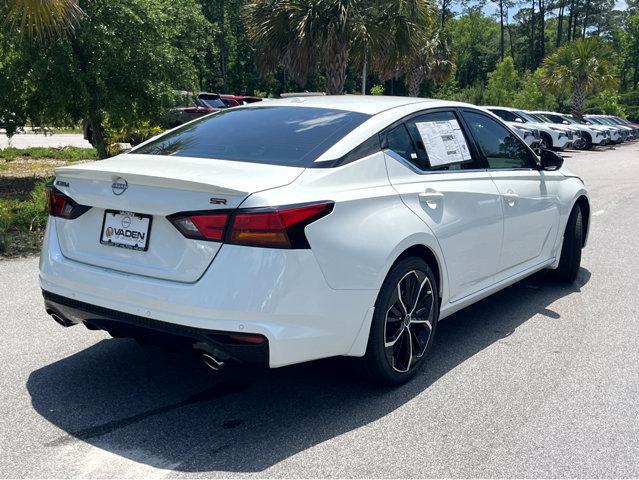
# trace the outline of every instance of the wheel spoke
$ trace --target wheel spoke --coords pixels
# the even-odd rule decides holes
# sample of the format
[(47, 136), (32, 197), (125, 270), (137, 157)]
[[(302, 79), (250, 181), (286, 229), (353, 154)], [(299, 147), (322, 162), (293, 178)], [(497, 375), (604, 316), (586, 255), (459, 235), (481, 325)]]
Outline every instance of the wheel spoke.
[(399, 304), (400, 304), (404, 315), (408, 314), (408, 311), (404, 303), (402, 298), (401, 285), (401, 281), (400, 281), (397, 286), (397, 292)]
[(397, 333), (393, 336), (392, 340), (388, 341), (389, 340), (385, 340), (385, 348), (394, 347), (397, 342), (401, 337), (406, 327), (402, 324), (399, 329)]

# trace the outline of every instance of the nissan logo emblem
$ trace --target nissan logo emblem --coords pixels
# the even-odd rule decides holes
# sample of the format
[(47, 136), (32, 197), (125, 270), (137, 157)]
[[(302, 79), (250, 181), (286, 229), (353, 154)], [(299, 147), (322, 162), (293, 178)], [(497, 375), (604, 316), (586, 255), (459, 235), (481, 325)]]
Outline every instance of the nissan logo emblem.
[(127, 181), (123, 178), (122, 177), (118, 177), (113, 181), (112, 186), (112, 190), (115, 195), (120, 195), (124, 193), (127, 189), (128, 185)]

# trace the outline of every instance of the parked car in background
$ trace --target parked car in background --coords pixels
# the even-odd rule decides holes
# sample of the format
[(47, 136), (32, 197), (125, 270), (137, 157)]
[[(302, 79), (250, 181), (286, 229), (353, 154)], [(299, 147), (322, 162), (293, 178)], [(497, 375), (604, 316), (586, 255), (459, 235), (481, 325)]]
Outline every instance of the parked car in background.
[(582, 120), (578, 120), (571, 116), (563, 113), (542, 111), (540, 112), (534, 112), (551, 122), (558, 124), (572, 126), (580, 129), (582, 133), (582, 136), (586, 141), (585, 149), (589, 149), (594, 146), (603, 145), (608, 145), (611, 141), (611, 136), (613, 129), (609, 127), (601, 125), (594, 125), (587, 123)]
[(539, 130), (531, 127), (527, 127), (520, 125), (510, 125), (513, 129), (524, 141), (530, 148), (537, 152), (540, 150), (541, 137), (540, 136)]
[(611, 129), (607, 127), (588, 124), (584, 122), (580, 122), (569, 116), (557, 112), (541, 111), (528, 112), (534, 114), (549, 122), (576, 128), (580, 130), (581, 135), (585, 142), (583, 146), (584, 149), (589, 149), (595, 146), (610, 144), (610, 139)]
[(218, 110), (228, 108), (221, 98), (219, 94), (206, 92), (201, 92), (194, 94), (187, 92), (181, 92), (181, 100), (180, 104), (169, 112), (168, 117), (168, 124), (170, 128), (180, 125)]
[(635, 137), (635, 129), (627, 125), (621, 123), (616, 120), (613, 120), (610, 116), (602, 115), (585, 115), (584, 118), (587, 121), (602, 125), (608, 125), (619, 130), (620, 135), (620, 139), (623, 143), (623, 141), (633, 140)]
[(528, 127), (539, 130), (540, 136), (539, 149), (550, 149), (561, 150), (572, 147), (572, 143), (574, 138), (574, 132), (562, 126), (548, 124), (535, 119), (530, 116), (523, 110), (513, 108), (497, 106), (484, 106), (484, 108), (495, 114), (511, 126), (515, 126), (524, 124)]
[(635, 134), (634, 135), (634, 139), (638, 139), (639, 137), (639, 124), (631, 122), (629, 120), (622, 118), (618, 116), (607, 116), (607, 117), (616, 122), (618, 123), (616, 124), (627, 126), (634, 129)]
[(229, 107), (234, 107), (262, 101), (263, 99), (259, 97), (251, 96), (240, 95), (220, 94), (221, 100)]
[(564, 128), (573, 133), (572, 144), (570, 148), (579, 149), (584, 149), (587, 143), (584, 137), (583, 138), (583, 133), (580, 129), (575, 127), (576, 126), (561, 124), (556, 124), (550, 121), (542, 115), (534, 113), (530, 111), (526, 111), (527, 115), (540, 123), (544, 123), (550, 125), (559, 126)]
[(471, 104), (403, 97), (320, 96), (271, 101), (233, 108), (197, 120), (145, 142), (127, 154), (100, 161), (58, 168), (49, 190), (49, 216), (40, 265), (40, 281), (47, 312), (61, 325), (84, 324), (90, 329), (198, 352), (206, 364), (216, 370), (233, 361), (277, 367), (333, 356), (359, 357), (376, 381), (397, 385), (410, 379), (425, 363), (439, 320), (544, 268), (558, 280), (571, 283), (576, 279), (588, 233), (590, 206), (584, 183), (562, 166), (563, 160), (557, 153), (544, 149), (539, 157), (496, 116)]

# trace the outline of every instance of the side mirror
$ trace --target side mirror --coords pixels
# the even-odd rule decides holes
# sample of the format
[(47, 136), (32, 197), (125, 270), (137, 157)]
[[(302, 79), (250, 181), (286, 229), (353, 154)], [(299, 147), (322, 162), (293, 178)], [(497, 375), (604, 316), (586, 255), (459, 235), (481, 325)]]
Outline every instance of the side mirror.
[(560, 169), (563, 164), (563, 159), (560, 155), (553, 151), (549, 150), (542, 150), (540, 155), (541, 165), (541, 169), (548, 171), (554, 171)]
[(524, 123), (522, 119), (518, 117), (516, 117), (515, 120), (515, 122), (520, 123)]
[(570, 123), (568, 121), (564, 120), (563, 119), (562, 124), (568, 125)]

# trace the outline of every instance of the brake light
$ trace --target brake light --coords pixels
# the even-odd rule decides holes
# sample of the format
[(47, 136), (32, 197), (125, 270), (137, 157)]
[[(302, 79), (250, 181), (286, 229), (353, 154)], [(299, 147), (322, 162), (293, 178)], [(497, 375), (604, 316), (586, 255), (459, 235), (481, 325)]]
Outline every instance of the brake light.
[(313, 204), (285, 207), (247, 209), (234, 211), (190, 212), (174, 214), (166, 218), (186, 237), (193, 239), (219, 241), (232, 244), (273, 248), (285, 248), (296, 249), (311, 248), (304, 233), (304, 228), (311, 223), (329, 214), (333, 208), (333, 201)]
[(185, 237), (193, 239), (222, 241), (227, 222), (229, 217), (228, 213), (194, 213), (193, 215), (183, 214), (173, 215), (168, 218)]
[(243, 245), (276, 248), (310, 248), (304, 232), (306, 226), (331, 212), (334, 204), (330, 202), (287, 208), (283, 207), (271, 209), (240, 210), (233, 216), (226, 239), (227, 243)]
[(46, 188), (47, 200), (47, 208), (48, 212), (51, 216), (69, 219), (73, 219), (77, 218), (91, 208), (90, 206), (80, 205), (71, 198), (61, 192), (52, 185), (48, 185)]

